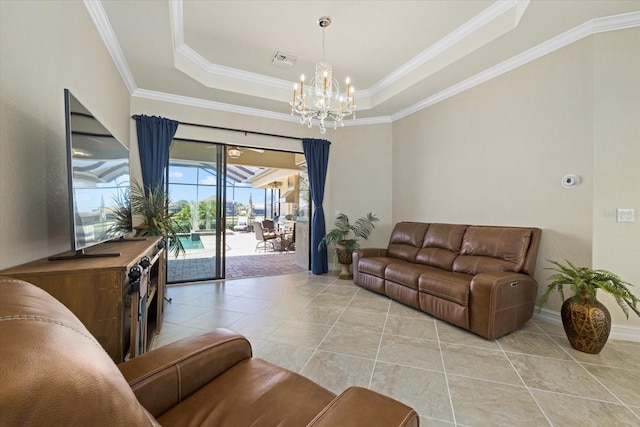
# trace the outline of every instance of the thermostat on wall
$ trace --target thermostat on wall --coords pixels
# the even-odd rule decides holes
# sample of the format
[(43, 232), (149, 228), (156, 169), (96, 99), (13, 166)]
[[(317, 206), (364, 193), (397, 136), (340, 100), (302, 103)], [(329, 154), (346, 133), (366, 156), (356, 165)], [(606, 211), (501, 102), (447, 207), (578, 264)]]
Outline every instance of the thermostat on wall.
[(580, 178), (576, 175), (567, 175), (563, 177), (561, 182), (563, 187), (568, 188), (572, 188), (576, 186), (580, 183)]

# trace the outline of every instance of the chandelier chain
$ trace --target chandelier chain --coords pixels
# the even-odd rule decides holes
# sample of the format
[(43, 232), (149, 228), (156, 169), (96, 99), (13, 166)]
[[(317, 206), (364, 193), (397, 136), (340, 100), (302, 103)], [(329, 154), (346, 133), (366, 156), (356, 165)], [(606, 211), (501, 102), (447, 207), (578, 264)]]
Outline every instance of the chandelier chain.
[(322, 62), (325, 62), (326, 51), (325, 48), (325, 36), (326, 26), (323, 26), (322, 33)]

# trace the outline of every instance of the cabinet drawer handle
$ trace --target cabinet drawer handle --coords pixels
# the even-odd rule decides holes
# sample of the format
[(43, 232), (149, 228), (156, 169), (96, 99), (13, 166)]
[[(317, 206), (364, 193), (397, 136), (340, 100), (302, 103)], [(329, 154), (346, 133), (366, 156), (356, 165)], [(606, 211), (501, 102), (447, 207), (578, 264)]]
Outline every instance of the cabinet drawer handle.
[(142, 276), (142, 269), (140, 266), (136, 265), (132, 267), (131, 268), (128, 274), (130, 281), (134, 281), (139, 280)]
[(149, 256), (146, 256), (142, 257), (139, 264), (143, 269), (147, 269), (151, 264), (151, 262)]

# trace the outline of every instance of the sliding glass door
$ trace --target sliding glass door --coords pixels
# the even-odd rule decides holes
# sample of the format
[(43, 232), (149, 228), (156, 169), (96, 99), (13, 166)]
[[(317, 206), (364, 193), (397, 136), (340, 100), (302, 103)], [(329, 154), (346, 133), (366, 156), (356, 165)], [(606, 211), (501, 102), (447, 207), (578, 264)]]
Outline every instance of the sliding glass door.
[(170, 200), (169, 210), (176, 213), (176, 217), (186, 230), (180, 237), (186, 253), (177, 258), (170, 256), (168, 261), (167, 280), (171, 283), (218, 279), (224, 278), (225, 264), (225, 212), (226, 200), (225, 189), (226, 151), (223, 145), (176, 139), (171, 146), (167, 178)]

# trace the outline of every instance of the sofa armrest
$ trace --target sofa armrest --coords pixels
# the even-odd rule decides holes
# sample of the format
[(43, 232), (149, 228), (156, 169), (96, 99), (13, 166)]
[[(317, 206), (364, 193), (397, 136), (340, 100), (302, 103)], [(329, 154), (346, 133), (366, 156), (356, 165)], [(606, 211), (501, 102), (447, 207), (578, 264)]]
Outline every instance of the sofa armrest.
[(133, 390), (140, 403), (156, 418), (239, 362), (252, 356), (251, 345), (243, 336), (225, 329), (217, 329), (191, 337), (186, 338), (151, 351), (118, 365), (121, 372)]
[(538, 288), (537, 282), (530, 275), (507, 272), (500, 272), (498, 273), (482, 273), (475, 275), (470, 284), (469, 321), (470, 330), (488, 339), (494, 339), (519, 328), (532, 317), (536, 300)]
[(359, 248), (358, 250), (354, 251), (354, 256), (356, 256), (356, 254), (359, 258), (370, 257), (385, 257), (387, 254), (387, 249), (385, 248)]
[(416, 412), (411, 408), (391, 398), (361, 387), (350, 387), (338, 396), (321, 412), (306, 427), (332, 427), (336, 426), (347, 427), (357, 427), (361, 426), (376, 427), (390, 427), (394, 426), (411, 427), (418, 427), (419, 421)]
[(359, 261), (361, 258), (372, 257), (385, 257), (387, 254), (387, 248), (360, 248), (352, 253), (352, 270), (354, 278), (354, 284), (362, 283), (359, 279)]

